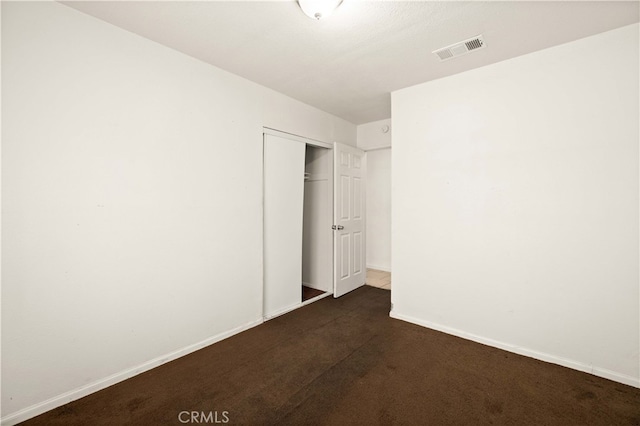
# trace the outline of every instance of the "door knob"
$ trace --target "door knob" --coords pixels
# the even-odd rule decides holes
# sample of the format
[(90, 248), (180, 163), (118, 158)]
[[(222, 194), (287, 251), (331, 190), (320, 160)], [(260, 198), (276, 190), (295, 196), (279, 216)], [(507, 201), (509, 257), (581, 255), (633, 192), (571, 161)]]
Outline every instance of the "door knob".
[(332, 225), (332, 229), (335, 230), (343, 230), (344, 228), (344, 226), (340, 225)]

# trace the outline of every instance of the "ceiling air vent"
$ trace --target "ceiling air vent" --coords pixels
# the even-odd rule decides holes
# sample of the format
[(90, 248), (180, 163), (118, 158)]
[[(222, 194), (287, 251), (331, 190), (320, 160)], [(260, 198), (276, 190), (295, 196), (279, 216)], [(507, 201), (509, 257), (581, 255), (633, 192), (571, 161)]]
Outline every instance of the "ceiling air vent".
[(486, 47), (486, 45), (482, 35), (474, 37), (431, 52), (435, 54), (439, 57), (440, 61), (444, 61), (455, 57), (460, 56), (479, 49)]

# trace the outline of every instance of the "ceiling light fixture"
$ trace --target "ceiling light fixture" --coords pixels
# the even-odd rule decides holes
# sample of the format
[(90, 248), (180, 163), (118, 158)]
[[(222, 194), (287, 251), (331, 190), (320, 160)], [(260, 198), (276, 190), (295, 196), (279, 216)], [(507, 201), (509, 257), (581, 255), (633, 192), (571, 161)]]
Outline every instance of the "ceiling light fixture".
[(298, 3), (302, 11), (309, 17), (315, 20), (318, 20), (326, 18), (332, 14), (337, 7), (341, 4), (343, 0), (298, 0)]

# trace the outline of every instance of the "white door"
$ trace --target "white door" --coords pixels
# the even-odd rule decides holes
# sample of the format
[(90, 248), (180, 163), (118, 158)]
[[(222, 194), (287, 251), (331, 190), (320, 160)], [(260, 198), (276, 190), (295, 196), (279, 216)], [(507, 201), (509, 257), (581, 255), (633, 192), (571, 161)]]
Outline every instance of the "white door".
[(264, 312), (265, 319), (287, 312), (301, 304), (302, 280), (303, 195), (304, 189), (305, 143), (265, 134), (264, 143)]
[(365, 284), (366, 277), (365, 234), (365, 162), (364, 151), (351, 146), (335, 143), (334, 148), (334, 288), (334, 297), (338, 297)]

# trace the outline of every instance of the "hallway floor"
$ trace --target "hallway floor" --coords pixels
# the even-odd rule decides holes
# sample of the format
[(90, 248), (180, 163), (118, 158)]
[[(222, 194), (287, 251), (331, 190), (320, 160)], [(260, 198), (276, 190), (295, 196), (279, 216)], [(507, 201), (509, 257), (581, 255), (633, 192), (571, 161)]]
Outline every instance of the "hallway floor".
[(366, 284), (370, 286), (387, 290), (391, 290), (391, 273), (385, 271), (373, 269), (367, 269)]

